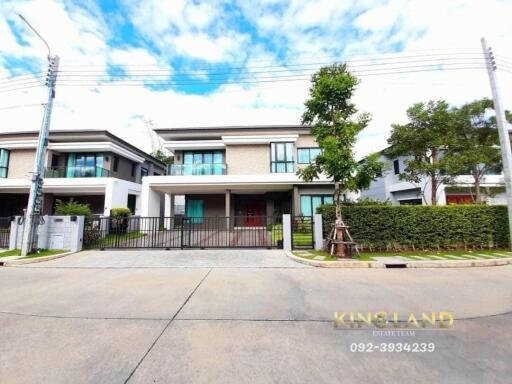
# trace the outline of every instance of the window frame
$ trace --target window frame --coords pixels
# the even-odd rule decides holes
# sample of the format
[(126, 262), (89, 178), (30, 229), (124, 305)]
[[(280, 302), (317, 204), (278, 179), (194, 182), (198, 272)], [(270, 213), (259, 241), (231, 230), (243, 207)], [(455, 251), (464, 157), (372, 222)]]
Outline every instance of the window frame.
[[(309, 215), (304, 215), (302, 208), (302, 198), (305, 197), (309, 198), (309, 201), (310, 205), (312, 211), (313, 209), (313, 198), (321, 198), (321, 202), (320, 206), (326, 204), (325, 199), (326, 198), (330, 198), (332, 201), (331, 205), (332, 204), (334, 203), (334, 196), (331, 194), (301, 194), (299, 197), (299, 201), (300, 211), (301, 215), (308, 217), (310, 217)], [(311, 217), (317, 212), (310, 212), (312, 213)]]
[[(297, 150), (297, 164), (311, 164), (314, 159), (312, 161), (311, 156), (311, 151), (312, 149), (316, 149), (319, 150), (319, 154), (323, 153), (320, 147), (298, 147)], [(308, 152), (308, 162), (301, 162), (300, 159), (299, 151), (301, 151), (302, 150), (307, 150)]]
[[(149, 169), (145, 168), (146, 167), (141, 167), (140, 173), (141, 177), (141, 181), (143, 177), (148, 176), (149, 176)], [(143, 174), (144, 173), (146, 174)]]
[[(294, 154), (295, 150), (292, 148), (295, 146), (295, 142), (270, 142), (270, 173), (295, 173), (295, 163)], [(278, 156), (278, 145), (283, 145), (284, 149), (284, 160), (277, 160)], [(292, 145), (291, 154), (291, 160), (286, 160), (288, 157), (287, 145)], [(278, 172), (278, 164), (285, 164), (285, 172)], [(292, 169), (290, 172), (287, 168), (290, 163), (292, 165)], [(275, 167), (272, 166), (275, 164)]]
[(5, 176), (2, 176), (0, 171), (0, 178), (8, 178), (10, 158), (10, 150), (4, 148), (0, 148), (0, 152), (2, 151), (7, 154), (7, 160), (6, 165), (1, 165), (0, 163), (0, 170), (5, 170)]

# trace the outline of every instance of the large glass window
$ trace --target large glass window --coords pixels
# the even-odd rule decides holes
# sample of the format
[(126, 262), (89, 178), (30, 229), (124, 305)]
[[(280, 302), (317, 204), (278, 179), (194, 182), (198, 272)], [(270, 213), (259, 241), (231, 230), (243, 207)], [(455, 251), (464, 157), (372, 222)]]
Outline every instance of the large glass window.
[(102, 154), (88, 153), (71, 153), (67, 155), (66, 177), (70, 178), (77, 177), (103, 177), (108, 176), (106, 170), (103, 169), (104, 158)]
[(186, 151), (183, 156), (183, 175), (222, 175), (224, 167), (224, 157), (222, 151), (198, 152), (192, 152)]
[(9, 150), (5, 149), (0, 149), (0, 178), (7, 178), (8, 174), (9, 158), (10, 153)]
[(318, 207), (324, 204), (333, 204), (333, 196), (329, 195), (301, 195), (300, 200), (301, 213), (305, 216), (311, 216), (315, 214)]
[(294, 149), (294, 143), (271, 143), (271, 173), (289, 173), (294, 172), (294, 159), (293, 155)]
[(321, 152), (320, 148), (298, 148), (298, 163), (301, 164), (309, 164), (313, 162), (314, 160)]

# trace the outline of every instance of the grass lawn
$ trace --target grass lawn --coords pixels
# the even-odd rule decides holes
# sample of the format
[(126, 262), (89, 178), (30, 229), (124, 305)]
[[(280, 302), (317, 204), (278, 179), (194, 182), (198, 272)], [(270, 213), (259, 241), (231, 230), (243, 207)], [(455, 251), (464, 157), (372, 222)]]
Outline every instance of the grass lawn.
[(129, 240), (136, 239), (144, 236), (146, 235), (140, 232), (128, 232), (130, 233), (122, 234), (110, 234), (93, 242), (94, 245), (99, 247), (106, 246)]
[[(41, 250), (38, 252), (33, 252), (26, 256), (21, 259), (34, 258), (55, 255), (66, 252), (68, 252), (64, 250)], [(20, 256), (21, 254), (21, 250), (19, 249), (15, 249), (6, 251), (0, 253), (0, 257), (15, 256)]]
[[(439, 252), (435, 251), (395, 252), (363, 252), (358, 256), (354, 254), (353, 260), (370, 261), (374, 261), (376, 257), (399, 257), (406, 261), (437, 260), (465, 260), (488, 259), (495, 259), (512, 257), (512, 253), (507, 249), (497, 249), (493, 250), (478, 250), (466, 251), (462, 250), (444, 251)], [(325, 261), (335, 261), (340, 259), (331, 257), (328, 252), (322, 251), (314, 251), (312, 250), (298, 251), (293, 252), (296, 256), (308, 259), (313, 259), (319, 256), (323, 256)]]
[[(299, 232), (295, 232), (292, 234), (293, 238), (293, 244), (297, 246), (307, 246), (312, 244), (312, 236), (313, 236), (311, 232), (305, 233)], [(270, 230), (272, 235), (272, 239), (273, 243), (275, 243), (280, 240), (282, 240), (282, 224), (275, 224)]]
[(1, 252), (0, 253), (0, 258), (2, 257), (15, 256), (19, 256), (20, 254), (20, 250), (18, 249), (12, 249), (14, 250), (9, 250)]

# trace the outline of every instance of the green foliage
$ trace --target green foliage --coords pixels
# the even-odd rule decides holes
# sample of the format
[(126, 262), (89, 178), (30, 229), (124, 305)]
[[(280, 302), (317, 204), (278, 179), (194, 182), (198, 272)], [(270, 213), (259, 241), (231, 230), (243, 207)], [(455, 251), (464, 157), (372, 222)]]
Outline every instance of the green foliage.
[(301, 169), (297, 173), (302, 179), (308, 182), (318, 178), (322, 172), (335, 183), (335, 197), (336, 203), (342, 191), (358, 191), (368, 187), (375, 178), (382, 170), (383, 165), (378, 159), (378, 155), (372, 155), (361, 162), (356, 161), (353, 150), (358, 135), (368, 124), (370, 117), (367, 113), (363, 113), (358, 116), (353, 116), (358, 112), (351, 99), (358, 83), (357, 78), (348, 72), (346, 64), (335, 64), (330, 66), (324, 67), (312, 76), (312, 84), (309, 92), (310, 96), (305, 103), (305, 111), (302, 117), (302, 123), (312, 127), (311, 131), (322, 151), (315, 159), (313, 163)]
[(151, 155), (158, 160), (167, 165), (173, 164), (174, 162), (174, 157), (165, 153), (161, 150), (155, 150)]
[(369, 197), (365, 197), (355, 201), (344, 201), (342, 204), (345, 206), (376, 206), (374, 205), (383, 206), (388, 206), (392, 203), (388, 200), (384, 201), (373, 199)]
[(441, 100), (415, 104), (407, 110), (409, 121), (406, 125), (392, 124), (392, 132), (388, 142), (390, 146), (385, 152), (386, 157), (393, 158), (401, 156), (411, 157), (405, 161), (406, 167), (400, 175), (400, 179), (412, 182), (420, 182), (423, 177), (429, 177), (432, 190), (432, 204), (437, 204), (437, 189), (440, 184), (450, 181), (451, 177), (445, 160), (441, 154), (454, 140), (453, 128), (454, 120), (447, 103)]
[(131, 210), (128, 208), (122, 207), (118, 207), (116, 208), (112, 208), (111, 211), (111, 216), (114, 217), (126, 217), (131, 215)]
[(70, 201), (64, 202), (61, 200), (56, 200), (55, 215), (72, 216), (81, 216), (90, 217), (92, 214), (90, 208), (88, 204), (82, 204), (77, 202), (72, 199), (68, 200)]
[(494, 107), (493, 101), (489, 99), (482, 99), (466, 104), (461, 107), (452, 110), (454, 125), (453, 124), (454, 141), (450, 146), (446, 152), (445, 161), (448, 166), (448, 171), (452, 174), (471, 174), (474, 180), (476, 195), (476, 202), (480, 204), (481, 200), (480, 184), (483, 177), (490, 168), (499, 168), (501, 161), (501, 154), (499, 148), (499, 140), (495, 116), (489, 116), (488, 111)]
[[(345, 222), (350, 228), (351, 233), (354, 239), (363, 249), (380, 250), (435, 249), (504, 247), (508, 246), (508, 225), (507, 210), (505, 206), (467, 205), (452, 205), (448, 206), (343, 206), (342, 211)], [(318, 212), (322, 214), (324, 221), (324, 228), (328, 229), (335, 219), (335, 207), (331, 205), (324, 205), (318, 208)]]

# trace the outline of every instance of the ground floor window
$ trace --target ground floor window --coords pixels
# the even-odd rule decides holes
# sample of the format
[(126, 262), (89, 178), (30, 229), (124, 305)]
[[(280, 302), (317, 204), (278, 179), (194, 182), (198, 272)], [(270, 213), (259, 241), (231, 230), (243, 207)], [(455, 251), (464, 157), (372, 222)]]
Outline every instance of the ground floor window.
[(315, 214), (318, 207), (324, 204), (333, 204), (333, 195), (300, 195), (300, 203), (301, 211), (302, 215), (307, 216), (311, 216)]
[(203, 223), (204, 211), (204, 201), (202, 200), (196, 199), (192, 199), (190, 200), (186, 200), (186, 206), (185, 210), (187, 218), (192, 218), (191, 223), (199, 224)]

